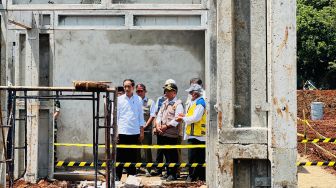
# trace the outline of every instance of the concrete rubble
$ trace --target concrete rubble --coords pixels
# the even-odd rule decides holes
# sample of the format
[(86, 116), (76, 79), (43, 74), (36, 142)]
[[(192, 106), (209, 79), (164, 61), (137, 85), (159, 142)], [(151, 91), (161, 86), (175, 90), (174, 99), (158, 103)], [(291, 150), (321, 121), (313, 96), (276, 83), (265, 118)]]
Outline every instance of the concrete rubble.
[(129, 175), (126, 180), (125, 185), (124, 187), (127, 188), (135, 188), (140, 187), (141, 183), (141, 178), (135, 176)]

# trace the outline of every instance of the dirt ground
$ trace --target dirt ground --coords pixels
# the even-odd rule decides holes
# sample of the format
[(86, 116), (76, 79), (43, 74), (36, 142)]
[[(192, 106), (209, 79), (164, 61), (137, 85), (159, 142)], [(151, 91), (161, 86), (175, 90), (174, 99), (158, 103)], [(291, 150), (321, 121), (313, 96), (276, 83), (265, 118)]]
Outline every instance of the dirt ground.
[(33, 184), (26, 182), (23, 180), (19, 180), (15, 182), (14, 187), (17, 188), (71, 188), (75, 186), (70, 183), (71, 182), (63, 181), (53, 181), (53, 182), (45, 180), (40, 180), (37, 184)]
[[(336, 91), (327, 90), (325, 91), (298, 91), (297, 106), (298, 104), (298, 116), (303, 119), (303, 111), (305, 112), (306, 118), (311, 126), (305, 126), (302, 122), (298, 121), (297, 130), (298, 133), (303, 134), (306, 132), (306, 137), (310, 139), (327, 137), (328, 138), (336, 138)], [(306, 156), (309, 161), (336, 161), (336, 143), (318, 143), (317, 146), (311, 143), (303, 144), (298, 142), (298, 151), (301, 156)], [(314, 121), (310, 121), (310, 103), (314, 101), (323, 102), (324, 104), (324, 116), (322, 120)], [(336, 175), (336, 167), (325, 167), (328, 171), (335, 175)], [(298, 141), (304, 138), (298, 136)], [(320, 148), (318, 146), (324, 148), (327, 152)]]
[[(298, 187), (301, 188), (336, 188), (336, 176), (330, 173), (330, 172), (323, 168), (315, 166), (310, 166), (306, 167), (298, 167)], [(308, 158), (304, 157), (298, 157), (299, 162), (300, 161), (308, 161)]]
[[(301, 134), (306, 134), (306, 138), (310, 139), (327, 137), (328, 138), (336, 138), (336, 90), (326, 90), (318, 91), (313, 91), (298, 91), (297, 94), (298, 117), (302, 119), (305, 117), (308, 120), (311, 127), (305, 126), (302, 122), (298, 121), (297, 132)], [(336, 188), (336, 167), (326, 167), (311, 166), (307, 167), (298, 167), (298, 179), (300, 188)], [(298, 154), (299, 156), (298, 161), (302, 162), (313, 161), (336, 161), (336, 143), (317, 143), (316, 145), (311, 143), (303, 144), (298, 142)], [(310, 121), (310, 106), (311, 102), (324, 102), (324, 115), (322, 120), (314, 121)], [(304, 138), (298, 135), (298, 141)]]
[(310, 116), (310, 106), (311, 102), (323, 102), (324, 104), (324, 116), (323, 120), (334, 119), (336, 118), (336, 90), (300, 90), (298, 91), (297, 92), (297, 109), (298, 117), (303, 118), (303, 111), (304, 109), (307, 118), (311, 117)]

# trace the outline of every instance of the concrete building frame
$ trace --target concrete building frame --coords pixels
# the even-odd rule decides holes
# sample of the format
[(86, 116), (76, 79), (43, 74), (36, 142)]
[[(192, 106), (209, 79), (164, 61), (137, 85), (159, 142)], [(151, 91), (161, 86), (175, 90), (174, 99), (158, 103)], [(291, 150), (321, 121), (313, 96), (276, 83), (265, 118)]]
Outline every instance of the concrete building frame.
[[(26, 62), (30, 62), (25, 72), (27, 79), (23, 85), (32, 86), (38, 86), (39, 65), (39, 33), (50, 33), (50, 43), (54, 42), (53, 30), (142, 30), (146, 31), (159, 30), (181, 30), (186, 31), (201, 30), (205, 32), (205, 72), (206, 91), (209, 98), (207, 109), (209, 114), (207, 135), (207, 181), (209, 187), (297, 187), (296, 148), (296, 0), (275, 0), (267, 1), (253, 0), (225, 1), (201, 0), (201, 4), (115, 4), (108, 0), (102, 0), (100, 4), (13, 4), (13, 0), (9, 0), (2, 3), (1, 17), (1, 85), (17, 85), (19, 76), (15, 74), (13, 62), (18, 60), (13, 55), (13, 42), (19, 41), (20, 33), (26, 34)], [(60, 18), (69, 19), (71, 23), (79, 17), (89, 15), (101, 19), (107, 17), (115, 20), (106, 25), (101, 21), (95, 25), (72, 25), (60, 24)], [(38, 157), (36, 139), (28, 142), (35, 146), (29, 151), (30, 161), (26, 179), (34, 182), (38, 178), (37, 165)], [(30, 106), (52, 110), (53, 106), (35, 101), (30, 101)], [(38, 125), (38, 118), (32, 116), (31, 125)], [(32, 135), (38, 135), (38, 130), (27, 127)], [(43, 17), (51, 20), (45, 24)], [(52, 178), (52, 169), (48, 174)], [(38, 109), (33, 113), (38, 115)], [(247, 74), (240, 74), (247, 70)], [(240, 79), (245, 76), (249, 78)]]

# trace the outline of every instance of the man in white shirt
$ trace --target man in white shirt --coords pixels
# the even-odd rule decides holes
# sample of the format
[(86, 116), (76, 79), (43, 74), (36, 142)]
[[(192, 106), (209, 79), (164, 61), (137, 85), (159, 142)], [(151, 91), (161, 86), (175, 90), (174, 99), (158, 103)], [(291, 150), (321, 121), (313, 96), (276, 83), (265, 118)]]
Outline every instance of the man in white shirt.
[[(183, 108), (182, 101), (177, 99), (176, 97), (178, 89), (176, 85), (171, 83), (165, 86), (164, 89), (165, 95), (167, 99), (163, 103), (158, 113), (156, 121), (156, 129), (158, 134), (162, 136), (159, 145), (178, 145), (179, 129), (179, 123), (175, 120), (179, 114), (183, 113), (184, 109)], [(178, 163), (178, 153), (177, 149), (164, 149), (163, 153), (167, 163)], [(168, 168), (166, 176), (162, 177), (162, 179), (166, 179), (166, 181), (176, 180), (177, 168), (173, 167), (174, 168)]]
[[(201, 86), (197, 84), (192, 84), (189, 89), (185, 90), (191, 95), (191, 102), (187, 110), (187, 115), (181, 114), (180, 113), (176, 121), (180, 122), (182, 121), (186, 124), (185, 129), (186, 139), (188, 140), (188, 144), (195, 145), (201, 144), (205, 144), (206, 138), (205, 139), (206, 129), (206, 102), (202, 96), (202, 92), (203, 90)], [(205, 148), (195, 148), (193, 149), (189, 149), (188, 160), (189, 158), (189, 163), (197, 163), (201, 164), (205, 163)], [(200, 180), (205, 181), (205, 168), (199, 167), (194, 168), (190, 167), (189, 170), (189, 175), (186, 182), (190, 182)]]
[[(137, 95), (133, 93), (135, 84), (133, 79), (125, 79), (123, 85), (125, 90), (125, 94), (118, 97), (117, 115), (118, 133), (118, 144), (123, 144), (130, 145), (139, 144), (143, 140), (144, 136), (144, 130), (143, 126), (145, 125), (142, 106), (142, 99)], [(135, 163), (139, 154), (139, 149), (119, 148), (117, 150), (117, 162), (130, 162)], [(136, 175), (136, 167), (130, 167), (126, 169), (128, 175)], [(116, 170), (117, 180), (121, 179), (123, 167), (117, 167)]]

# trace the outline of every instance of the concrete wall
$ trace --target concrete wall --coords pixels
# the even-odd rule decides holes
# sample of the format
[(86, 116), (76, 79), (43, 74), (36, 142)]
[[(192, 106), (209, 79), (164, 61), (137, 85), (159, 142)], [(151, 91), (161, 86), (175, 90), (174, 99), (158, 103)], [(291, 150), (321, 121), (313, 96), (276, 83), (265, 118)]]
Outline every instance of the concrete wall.
[[(121, 85), (124, 78), (132, 78), (138, 83), (144, 83), (147, 87), (149, 97), (155, 99), (163, 94), (162, 87), (166, 79), (172, 78), (176, 80), (179, 90), (178, 95), (185, 101), (187, 94), (184, 90), (188, 88), (190, 78), (195, 77), (200, 77), (204, 80), (205, 63), (204, 36), (204, 32), (200, 31), (91, 31), (85, 30), (79, 31), (57, 30), (55, 33), (55, 54), (53, 72), (53, 80), (54, 86), (71, 86), (73, 80), (101, 80), (112, 81), (114, 85)], [(83, 102), (65, 101), (61, 103), (62, 108), (57, 135), (58, 135), (58, 142), (77, 143), (92, 143), (92, 111), (90, 102)], [(91, 159), (92, 148), (65, 148), (57, 151), (58, 160), (86, 160)]]

